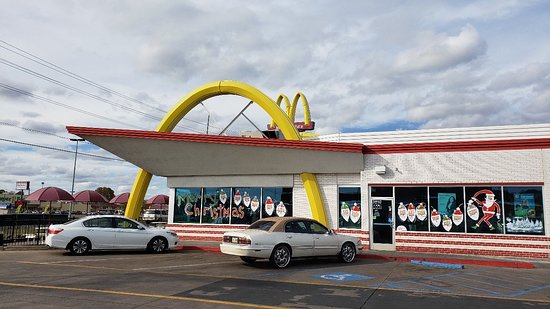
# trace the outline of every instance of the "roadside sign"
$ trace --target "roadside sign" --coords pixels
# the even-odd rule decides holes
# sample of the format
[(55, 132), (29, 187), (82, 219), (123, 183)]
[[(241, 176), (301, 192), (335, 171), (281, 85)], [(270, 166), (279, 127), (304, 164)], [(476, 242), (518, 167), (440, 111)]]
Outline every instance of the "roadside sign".
[(29, 190), (30, 188), (30, 181), (17, 181), (16, 184), (16, 190)]

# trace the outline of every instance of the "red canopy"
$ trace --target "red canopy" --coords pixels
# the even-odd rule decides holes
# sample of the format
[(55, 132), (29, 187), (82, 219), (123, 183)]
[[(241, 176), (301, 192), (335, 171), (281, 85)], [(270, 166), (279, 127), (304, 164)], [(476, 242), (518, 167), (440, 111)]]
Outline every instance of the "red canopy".
[(130, 194), (129, 192), (124, 192), (126, 193), (122, 193), (116, 196), (112, 199), (108, 202), (110, 203), (115, 204), (120, 204), (127, 203), (129, 198)]
[(146, 201), (146, 204), (168, 204), (169, 202), (169, 196), (161, 194), (157, 195), (156, 195), (150, 198)]
[(69, 193), (60, 188), (56, 187), (45, 187), (47, 188), (42, 188), (32, 193), (25, 198), (25, 200), (30, 201), (58, 201), (63, 200), (70, 201), (74, 200), (73, 196)]
[(80, 192), (79, 192), (74, 195), (74, 200), (78, 202), (103, 202), (107, 203), (108, 201), (104, 196), (97, 192), (92, 190), (85, 190)]

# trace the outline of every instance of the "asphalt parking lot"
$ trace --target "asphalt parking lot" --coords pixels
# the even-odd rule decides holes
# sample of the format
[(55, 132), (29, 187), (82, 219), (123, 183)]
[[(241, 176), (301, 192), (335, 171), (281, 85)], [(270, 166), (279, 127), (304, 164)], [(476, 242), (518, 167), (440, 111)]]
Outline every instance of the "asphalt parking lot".
[(342, 264), (333, 259), (297, 260), (284, 270), (274, 269), (266, 262), (259, 261), (253, 265), (246, 265), (238, 258), (213, 252), (194, 250), (180, 250), (158, 255), (139, 252), (99, 252), (84, 256), (69, 256), (62, 250), (0, 251), (0, 308), (137, 308), (141, 307), (154, 308), (247, 308), (395, 308), (401, 306), (408, 308), (468, 308), (474, 306), (508, 308), (541, 308), (550, 306), (550, 268), (520, 269), (496, 267), (467, 266), (463, 269), (451, 269), (400, 262), (360, 259), (351, 264)]

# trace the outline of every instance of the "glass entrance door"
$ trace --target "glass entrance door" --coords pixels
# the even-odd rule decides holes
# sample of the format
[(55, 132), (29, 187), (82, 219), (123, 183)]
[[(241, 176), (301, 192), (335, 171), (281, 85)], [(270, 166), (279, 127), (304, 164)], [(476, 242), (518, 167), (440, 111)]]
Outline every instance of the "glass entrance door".
[(393, 199), (389, 198), (373, 198), (371, 201), (371, 223), (372, 221), (370, 237), (372, 250), (395, 250), (394, 239)]

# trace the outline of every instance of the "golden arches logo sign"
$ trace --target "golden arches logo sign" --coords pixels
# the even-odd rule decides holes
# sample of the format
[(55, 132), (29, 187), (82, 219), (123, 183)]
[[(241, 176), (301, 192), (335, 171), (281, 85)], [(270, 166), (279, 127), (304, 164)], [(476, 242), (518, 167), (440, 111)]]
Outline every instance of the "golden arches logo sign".
[[(284, 110), (298, 131), (301, 132), (314, 129), (315, 122), (311, 121), (311, 116), (308, 102), (306, 97), (303, 93), (299, 92), (294, 96), (291, 104), (287, 96), (283, 94), (280, 94), (276, 101), (277, 106), (281, 107), (281, 103), (284, 102), (285, 106)], [(298, 103), (300, 98), (303, 106), (304, 118), (303, 122), (296, 122), (296, 111)], [(278, 128), (273, 118), (271, 122), (268, 126), (268, 130), (274, 130)]]
[[(221, 95), (237, 95), (248, 99), (258, 105), (273, 119), (273, 123), (277, 125), (287, 140), (299, 140), (303, 138), (294, 125), (295, 112), (297, 102), (301, 97), (304, 108), (304, 124), (311, 125), (309, 106), (304, 95), (298, 92), (291, 105), (288, 99), (277, 99), (278, 104), (256, 88), (242, 82), (222, 80), (203, 85), (195, 89), (175, 104), (173, 108), (169, 111), (156, 128), (156, 132), (171, 132), (183, 117), (204, 100)], [(125, 216), (138, 219), (147, 189), (153, 175), (143, 169), (139, 169), (135, 179), (125, 212)], [(313, 218), (328, 226), (327, 218), (319, 186), (314, 174), (305, 172), (300, 174), (306, 194), (308, 198)], [(280, 107), (280, 103), (285, 100), (285, 112)]]

